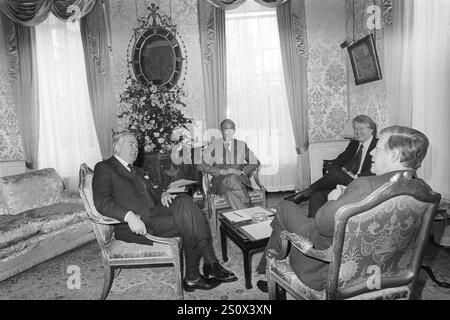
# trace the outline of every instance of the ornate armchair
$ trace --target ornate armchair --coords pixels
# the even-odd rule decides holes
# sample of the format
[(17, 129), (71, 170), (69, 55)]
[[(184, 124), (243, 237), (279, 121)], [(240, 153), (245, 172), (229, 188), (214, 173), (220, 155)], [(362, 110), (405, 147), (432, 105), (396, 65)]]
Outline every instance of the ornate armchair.
[[(298, 235), (284, 231), (281, 235), (283, 242), (283, 250), (278, 254), (273, 252), (267, 255), (267, 274), (270, 299), (285, 298), (286, 291), (298, 299), (410, 299), (421, 265), (425, 246), (436, 209), (440, 199), (440, 194), (434, 193), (421, 179), (413, 179), (409, 173), (402, 175), (398, 174), (362, 201), (342, 207), (336, 212), (333, 243), (327, 250), (316, 250), (309, 240)], [(317, 292), (303, 284), (293, 271), (286, 256), (289, 242), (292, 246), (292, 250), (300, 250), (303, 254), (330, 263), (326, 289)]]
[(92, 191), (92, 184), (93, 172), (86, 164), (82, 164), (79, 173), (79, 191), (98, 243), (101, 250), (105, 271), (103, 291), (100, 299), (106, 299), (112, 285), (114, 278), (116, 269), (135, 267), (136, 268), (145, 265), (152, 267), (170, 264), (173, 265), (176, 279), (176, 297), (183, 300), (182, 277), (182, 264), (181, 240), (177, 238), (165, 238), (153, 236), (148, 233), (144, 236), (153, 242), (153, 245), (145, 245), (123, 242), (114, 238), (114, 234), (113, 225), (121, 223), (118, 220), (101, 215), (96, 209), (94, 205)]
[[(202, 180), (202, 187), (205, 199), (206, 199), (209, 215), (210, 219), (212, 216), (213, 220), (215, 229), (217, 229), (218, 221), (217, 211), (230, 208), (230, 207), (223, 196), (215, 194), (211, 192), (211, 177), (208, 173), (203, 173)], [(257, 204), (266, 207), (266, 199), (265, 188), (261, 183), (259, 179), (259, 173), (260, 167), (252, 172), (251, 181), (253, 180), (252, 185), (256, 185), (255, 186), (252, 191), (249, 192), (250, 200), (253, 205)]]

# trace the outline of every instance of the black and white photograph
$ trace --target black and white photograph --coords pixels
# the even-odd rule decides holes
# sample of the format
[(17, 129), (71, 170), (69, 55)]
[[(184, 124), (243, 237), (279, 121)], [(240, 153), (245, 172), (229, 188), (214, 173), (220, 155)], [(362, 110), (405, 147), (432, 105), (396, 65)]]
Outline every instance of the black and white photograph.
[(0, 0), (0, 300), (145, 301), (150, 311), (159, 310), (168, 318), (184, 319), (253, 317), (267, 318), (300, 311), (298, 300), (450, 300), (450, 0)]

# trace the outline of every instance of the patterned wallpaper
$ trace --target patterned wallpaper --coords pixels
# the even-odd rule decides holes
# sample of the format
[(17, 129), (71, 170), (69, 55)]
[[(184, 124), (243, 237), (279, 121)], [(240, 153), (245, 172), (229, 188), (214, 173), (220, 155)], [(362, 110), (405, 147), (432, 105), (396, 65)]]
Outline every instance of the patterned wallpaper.
[(127, 62), (127, 48), (133, 32), (133, 28), (137, 27), (137, 18), (148, 15), (147, 7), (152, 2), (158, 5), (162, 14), (171, 15), (173, 23), (177, 24), (177, 29), (184, 41), (187, 53), (187, 72), (186, 79), (184, 83), (184, 89), (186, 96), (185, 100), (187, 104), (186, 115), (196, 120), (205, 122), (205, 105), (203, 95), (202, 71), (197, 14), (197, 0), (110, 0), (113, 60), (113, 81), (116, 91), (116, 98), (118, 103), (120, 93), (123, 92), (125, 79), (128, 73)]
[(308, 74), (309, 131), (310, 143), (314, 143), (330, 141), (341, 140), (341, 136), (348, 114), (346, 64), (346, 52), (340, 48), (340, 44), (345, 38), (345, 7), (343, 1), (329, 0), (307, 0), (305, 4), (309, 47)]
[[(350, 114), (352, 117), (360, 114), (365, 114), (371, 117), (377, 123), (379, 130), (387, 125), (387, 106), (385, 81), (381, 80), (362, 85), (356, 86), (352, 69), (349, 61), (348, 68), (349, 80)], [(357, 40), (373, 32), (367, 28), (367, 20), (370, 14), (366, 12), (367, 8), (371, 5), (376, 4), (380, 5), (382, 0), (346, 0), (346, 10), (347, 36)], [(382, 73), (384, 69), (384, 53), (383, 30), (375, 30), (377, 51), (380, 62)], [(353, 16), (356, 20), (353, 26)]]
[(17, 122), (17, 118), (14, 109), (14, 101), (12, 93), (11, 82), (8, 72), (8, 61), (5, 49), (2, 23), (0, 18), (0, 161), (17, 161), (24, 160), (24, 154), (22, 142)]

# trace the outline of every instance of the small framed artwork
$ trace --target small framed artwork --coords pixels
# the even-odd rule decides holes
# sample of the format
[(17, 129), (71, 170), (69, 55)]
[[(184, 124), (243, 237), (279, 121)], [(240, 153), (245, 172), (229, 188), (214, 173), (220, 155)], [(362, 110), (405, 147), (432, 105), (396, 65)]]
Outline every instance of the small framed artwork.
[(376, 48), (374, 39), (372, 34), (370, 34), (365, 37), (361, 39), (347, 47), (350, 57), (350, 59), (355, 79), (356, 85), (359, 85), (383, 79), (382, 78), (382, 75)]

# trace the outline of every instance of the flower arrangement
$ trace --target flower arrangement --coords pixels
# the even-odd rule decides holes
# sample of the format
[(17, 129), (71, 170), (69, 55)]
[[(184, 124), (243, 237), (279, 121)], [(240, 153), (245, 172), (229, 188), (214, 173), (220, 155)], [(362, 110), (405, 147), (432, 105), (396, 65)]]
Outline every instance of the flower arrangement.
[(187, 106), (182, 100), (185, 95), (184, 91), (180, 87), (176, 86), (169, 90), (159, 91), (156, 85), (150, 82), (144, 83), (128, 76), (126, 89), (120, 96), (119, 124), (124, 127), (135, 135), (138, 141), (139, 146), (146, 152), (167, 152), (171, 151), (173, 147), (181, 142), (185, 143), (190, 137), (187, 125), (192, 123), (192, 120), (184, 115), (181, 109)]

